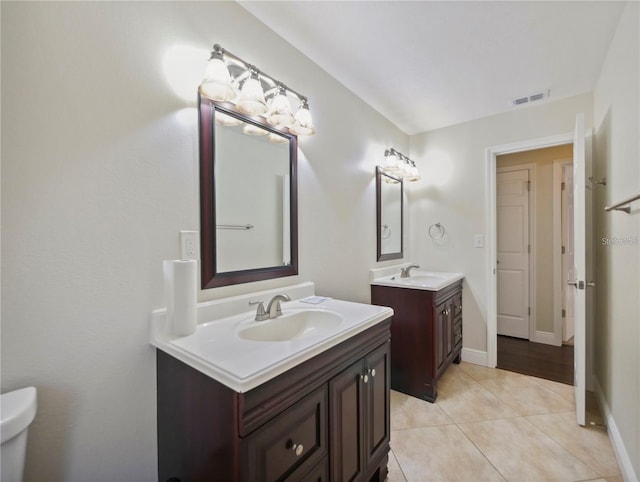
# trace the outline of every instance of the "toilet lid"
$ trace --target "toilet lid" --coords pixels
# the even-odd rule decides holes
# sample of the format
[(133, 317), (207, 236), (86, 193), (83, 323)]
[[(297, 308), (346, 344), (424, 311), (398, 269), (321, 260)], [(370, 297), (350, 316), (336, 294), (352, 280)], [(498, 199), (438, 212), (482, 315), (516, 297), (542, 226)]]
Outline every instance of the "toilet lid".
[(0, 395), (0, 438), (2, 444), (14, 437), (27, 428), (35, 417), (37, 406), (36, 387), (28, 387)]

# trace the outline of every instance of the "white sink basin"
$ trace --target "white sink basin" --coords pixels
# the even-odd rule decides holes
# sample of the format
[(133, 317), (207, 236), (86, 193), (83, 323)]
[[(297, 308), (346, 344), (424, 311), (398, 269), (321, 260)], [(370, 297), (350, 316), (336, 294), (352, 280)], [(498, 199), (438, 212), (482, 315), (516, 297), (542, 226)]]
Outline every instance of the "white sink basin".
[(414, 269), (410, 277), (406, 278), (402, 278), (399, 274), (374, 279), (371, 284), (375, 285), (408, 288), (435, 291), (442, 289), (457, 281), (461, 280), (464, 276), (459, 273), (431, 272), (432, 271), (419, 271)]
[(244, 328), (237, 333), (240, 338), (253, 341), (274, 342), (290, 341), (296, 339), (302, 339), (321, 336), (334, 330), (342, 323), (342, 317), (337, 313), (325, 310), (310, 310), (291, 311), (287, 312), (277, 318), (265, 321), (257, 321), (249, 327)]
[(437, 285), (441, 283), (447, 279), (446, 277), (429, 275), (417, 275), (407, 278), (401, 278), (401, 282), (408, 284), (413, 284), (423, 286), (432, 286)]

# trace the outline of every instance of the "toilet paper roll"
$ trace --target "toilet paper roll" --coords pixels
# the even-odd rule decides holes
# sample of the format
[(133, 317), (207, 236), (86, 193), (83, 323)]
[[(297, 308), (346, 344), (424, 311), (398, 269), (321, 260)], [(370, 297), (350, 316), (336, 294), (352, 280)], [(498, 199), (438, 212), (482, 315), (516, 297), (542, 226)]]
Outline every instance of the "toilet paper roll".
[(165, 260), (163, 264), (164, 269), (165, 287), (165, 294), (167, 309), (167, 316), (169, 327), (176, 336), (186, 336), (195, 332), (197, 319), (196, 309), (197, 289), (197, 264), (196, 260)]

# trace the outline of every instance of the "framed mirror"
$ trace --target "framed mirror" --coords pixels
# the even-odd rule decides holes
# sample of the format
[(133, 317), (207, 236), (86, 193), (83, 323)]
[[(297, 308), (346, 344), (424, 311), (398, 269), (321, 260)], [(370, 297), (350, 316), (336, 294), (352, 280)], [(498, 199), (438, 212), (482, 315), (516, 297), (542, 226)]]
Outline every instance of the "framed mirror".
[(298, 274), (297, 221), (297, 137), (267, 124), (261, 117), (250, 117), (237, 113), (231, 105), (215, 102), (199, 96), (200, 161), (201, 285), (204, 289), (289, 276)]
[(403, 258), (403, 178), (391, 176), (378, 166), (376, 170), (377, 245), (377, 260), (380, 261)]

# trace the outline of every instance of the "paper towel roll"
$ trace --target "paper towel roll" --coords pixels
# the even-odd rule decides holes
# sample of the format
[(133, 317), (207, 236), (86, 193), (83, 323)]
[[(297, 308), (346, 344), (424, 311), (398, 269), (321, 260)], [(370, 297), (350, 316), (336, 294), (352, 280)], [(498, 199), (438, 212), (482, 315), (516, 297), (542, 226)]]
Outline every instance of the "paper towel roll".
[(164, 269), (165, 287), (165, 293), (167, 309), (167, 316), (169, 327), (176, 336), (186, 336), (195, 332), (197, 320), (196, 306), (197, 294), (197, 264), (196, 260), (165, 260), (163, 264)]

